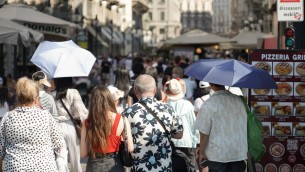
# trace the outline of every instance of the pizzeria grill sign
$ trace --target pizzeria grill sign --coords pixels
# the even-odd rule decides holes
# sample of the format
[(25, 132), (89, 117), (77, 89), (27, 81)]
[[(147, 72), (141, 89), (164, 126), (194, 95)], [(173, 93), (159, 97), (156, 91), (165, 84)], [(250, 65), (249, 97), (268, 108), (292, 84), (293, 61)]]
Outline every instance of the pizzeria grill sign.
[(251, 89), (249, 96), (249, 103), (251, 108), (262, 122), (263, 126), (263, 130), (264, 144), (266, 148), (266, 153), (259, 163), (255, 164), (257, 172), (270, 171), (292, 171), (296, 172), (300, 171), (304, 172), (305, 170), (304, 162), (305, 156), (305, 51), (297, 50), (254, 50), (249, 56), (251, 64), (259, 68), (268, 72), (276, 82), (278, 87), (277, 89)]

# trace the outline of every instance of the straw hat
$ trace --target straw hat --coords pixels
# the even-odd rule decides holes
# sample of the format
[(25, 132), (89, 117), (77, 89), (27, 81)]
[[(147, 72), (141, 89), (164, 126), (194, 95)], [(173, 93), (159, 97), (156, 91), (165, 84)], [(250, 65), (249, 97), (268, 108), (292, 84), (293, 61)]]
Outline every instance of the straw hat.
[(109, 86), (106, 88), (108, 88), (114, 99), (114, 100), (118, 100), (120, 98), (124, 97), (124, 92), (121, 90), (120, 90), (117, 88), (113, 86)]
[(177, 100), (182, 99), (185, 95), (186, 89), (184, 81), (178, 78), (176, 79), (171, 79), (171, 80), (166, 82), (164, 86), (164, 91), (168, 98), (172, 100)]
[(32, 79), (37, 82), (39, 83), (37, 84), (48, 86), (46, 87), (51, 87), (51, 85), (47, 79), (47, 77), (45, 73), (41, 71), (39, 71), (35, 72), (32, 76)]

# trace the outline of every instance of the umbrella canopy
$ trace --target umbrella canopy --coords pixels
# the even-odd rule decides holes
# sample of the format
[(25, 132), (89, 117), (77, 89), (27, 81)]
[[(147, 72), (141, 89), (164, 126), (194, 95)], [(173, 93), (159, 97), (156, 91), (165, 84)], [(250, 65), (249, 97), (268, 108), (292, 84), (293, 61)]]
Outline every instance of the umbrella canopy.
[(42, 41), (39, 45), (30, 61), (34, 63), (37, 66), (49, 76), (55, 78), (65, 77), (69, 77), (88, 76), (96, 59), (92, 53), (80, 47), (70, 40), (71, 41), (58, 42)]
[(193, 44), (208, 45), (218, 44), (222, 42), (230, 42), (230, 40), (226, 38), (224, 38), (214, 34), (208, 33), (198, 29), (194, 29), (196, 30), (192, 30), (176, 38), (171, 39), (166, 41), (165, 42), (166, 45), (183, 45), (187, 44), (189, 45)]
[(190, 66), (185, 69), (185, 75), (193, 77), (199, 80), (221, 85), (238, 87), (245, 88), (254, 88), (258, 89), (267, 88), (277, 88), (277, 86), (271, 75), (267, 72), (263, 70), (259, 69), (254, 66), (248, 64), (237, 60), (230, 60), (208, 59), (203, 59), (205, 60), (200, 60), (191, 64)]
[(29, 28), (23, 26), (19, 24), (12, 21), (0, 18), (0, 43), (10, 44), (14, 45), (18, 45), (18, 44), (20, 40), (24, 46), (28, 47), (31, 43), (32, 42), (41, 42), (43, 39), (43, 34), (39, 32), (33, 30)]

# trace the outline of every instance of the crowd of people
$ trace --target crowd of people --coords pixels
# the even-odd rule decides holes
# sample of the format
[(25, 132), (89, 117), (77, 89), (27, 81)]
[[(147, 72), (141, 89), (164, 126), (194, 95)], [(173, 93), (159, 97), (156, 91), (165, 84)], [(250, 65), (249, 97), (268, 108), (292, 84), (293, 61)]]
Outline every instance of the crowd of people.
[[(70, 77), (50, 79), (43, 71), (38, 71), (32, 74), (31, 78), (23, 77), (14, 82), (12, 78), (8, 78), (5, 84), (0, 76), (0, 117), (2, 118), (0, 126), (0, 154), (1, 166), (0, 170), (4, 171), (83, 172), (79, 159), (88, 157), (86, 172), (117, 172), (124, 171), (141, 172), (154, 171), (159, 172), (172, 171), (172, 163), (171, 159), (172, 149), (169, 139), (174, 143), (176, 149), (184, 153), (195, 167), (202, 172), (242, 172), (246, 170), (247, 148), (247, 118), (243, 103), (238, 95), (233, 94), (223, 86), (196, 80), (184, 75), (184, 69), (190, 64), (187, 58), (176, 57), (166, 66), (160, 58), (146, 59), (128, 57), (119, 61), (104, 56), (101, 61), (97, 61), (90, 74), (87, 78), (74, 78)], [(135, 162), (131, 168), (124, 168), (118, 153), (124, 130), (125, 125), (129, 151)], [(81, 129), (79, 137), (74, 123), (77, 118), (81, 121)], [(199, 164), (204, 160), (209, 160), (208, 167), (203, 167)], [(157, 121), (152, 112), (164, 123), (165, 129)], [(76, 86), (85, 82), (85, 91)]]

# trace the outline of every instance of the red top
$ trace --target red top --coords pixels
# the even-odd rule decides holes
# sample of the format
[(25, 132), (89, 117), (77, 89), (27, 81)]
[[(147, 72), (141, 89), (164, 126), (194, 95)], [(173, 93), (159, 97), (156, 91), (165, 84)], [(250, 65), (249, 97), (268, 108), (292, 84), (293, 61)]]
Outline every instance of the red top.
[[(120, 114), (116, 114), (116, 115), (112, 128), (112, 130), (108, 138), (108, 146), (105, 152), (106, 153), (118, 152), (119, 151), (119, 147), (121, 139), (121, 136), (117, 136), (116, 133), (120, 119), (121, 119), (121, 115)], [(101, 149), (99, 148), (94, 148), (95, 152), (99, 153), (103, 153)], [(86, 128), (90, 127), (89, 126), (89, 122), (87, 118), (85, 121)]]

